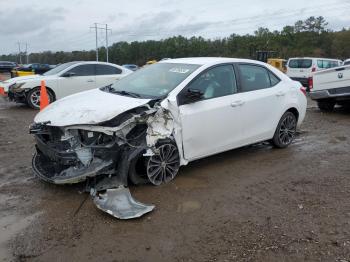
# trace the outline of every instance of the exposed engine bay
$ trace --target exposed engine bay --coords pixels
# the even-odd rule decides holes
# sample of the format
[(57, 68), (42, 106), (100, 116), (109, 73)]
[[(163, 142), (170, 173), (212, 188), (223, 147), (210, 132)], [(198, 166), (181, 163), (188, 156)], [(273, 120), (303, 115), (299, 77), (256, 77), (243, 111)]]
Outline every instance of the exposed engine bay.
[(171, 181), (178, 172), (180, 165), (185, 163), (181, 153), (181, 143), (176, 138), (176, 124), (170, 111), (161, 106), (158, 102), (152, 101), (146, 104), (126, 111), (109, 120), (96, 124), (60, 126), (51, 125), (51, 121), (34, 123), (30, 128), (30, 133), (34, 134), (36, 142), (36, 152), (33, 157), (32, 166), (37, 176), (43, 180), (56, 184), (72, 184), (86, 181), (85, 191), (90, 193), (97, 207), (115, 217), (122, 219), (136, 218), (153, 210), (154, 206), (141, 203), (133, 199), (128, 188), (129, 181), (135, 184), (151, 183), (157, 185)]

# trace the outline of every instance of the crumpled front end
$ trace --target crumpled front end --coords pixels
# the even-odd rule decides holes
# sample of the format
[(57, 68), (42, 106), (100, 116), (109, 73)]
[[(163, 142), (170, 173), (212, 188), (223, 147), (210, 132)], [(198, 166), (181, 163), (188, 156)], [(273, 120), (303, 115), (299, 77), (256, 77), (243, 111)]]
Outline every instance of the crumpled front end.
[(153, 210), (154, 206), (143, 204), (133, 199), (127, 187), (129, 180), (136, 184), (149, 182), (158, 185), (172, 180), (177, 173), (180, 163), (180, 157), (173, 134), (174, 126), (170, 112), (158, 105), (153, 107), (146, 105), (125, 112), (110, 120), (94, 125), (51, 126), (50, 122), (33, 124), (30, 129), (30, 133), (34, 134), (36, 142), (36, 152), (33, 158), (32, 166), (37, 176), (43, 180), (56, 184), (71, 184), (86, 181), (86, 187), (93, 197), (95, 203), (98, 208), (118, 218), (127, 219), (140, 216)]
[(31, 127), (30, 132), (35, 135), (36, 145), (36, 153), (33, 159), (33, 168), (39, 177), (46, 181), (57, 184), (71, 184), (83, 181), (90, 177), (96, 176), (102, 174), (109, 174), (114, 171), (113, 160), (118, 158), (119, 148), (112, 136), (108, 136), (102, 133), (85, 131), (86, 130), (68, 130), (58, 127), (53, 127), (43, 124), (36, 124)]

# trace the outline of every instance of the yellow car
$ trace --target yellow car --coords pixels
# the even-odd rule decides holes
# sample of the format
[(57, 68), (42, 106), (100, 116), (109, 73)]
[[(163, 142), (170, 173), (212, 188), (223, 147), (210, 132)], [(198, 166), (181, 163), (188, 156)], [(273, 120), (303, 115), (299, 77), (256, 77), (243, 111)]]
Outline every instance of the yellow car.
[(33, 75), (36, 74), (32, 71), (20, 71), (14, 70), (12, 71), (13, 75), (18, 77), (23, 76)]
[(149, 60), (151, 61), (147, 61), (146, 64), (146, 65), (150, 65), (158, 62), (156, 61), (158, 60)]
[(287, 60), (278, 58), (269, 58), (267, 61), (267, 63), (283, 72), (284, 73), (286, 73), (287, 69), (286, 66)]

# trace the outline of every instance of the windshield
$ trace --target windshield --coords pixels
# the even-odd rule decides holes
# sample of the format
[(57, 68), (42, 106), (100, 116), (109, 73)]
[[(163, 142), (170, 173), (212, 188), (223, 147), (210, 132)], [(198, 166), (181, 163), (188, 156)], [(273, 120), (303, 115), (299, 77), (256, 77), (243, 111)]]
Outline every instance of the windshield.
[(108, 90), (111, 92), (135, 97), (146, 98), (159, 98), (164, 97), (184, 80), (201, 65), (172, 63), (157, 63), (146, 67), (121, 79), (113, 84)]
[(43, 74), (43, 75), (47, 76), (51, 75), (55, 75), (59, 73), (72, 65), (78, 63), (76, 62), (68, 62), (70, 63), (65, 63), (58, 66), (50, 70)]
[(312, 60), (310, 59), (291, 59), (288, 64), (289, 68), (310, 68), (312, 65)]

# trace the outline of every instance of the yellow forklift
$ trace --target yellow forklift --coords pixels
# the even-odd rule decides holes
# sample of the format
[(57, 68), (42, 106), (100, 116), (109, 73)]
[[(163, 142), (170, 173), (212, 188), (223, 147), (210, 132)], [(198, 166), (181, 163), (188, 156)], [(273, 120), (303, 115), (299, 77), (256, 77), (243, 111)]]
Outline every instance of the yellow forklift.
[(261, 61), (267, 63), (283, 72), (284, 73), (286, 73), (287, 68), (286, 67), (287, 60), (281, 58), (277, 58), (278, 52), (274, 51), (256, 51), (256, 60)]
[(283, 72), (284, 73), (286, 73), (287, 69), (286, 66), (287, 60), (279, 58), (269, 58), (267, 61), (267, 63)]

